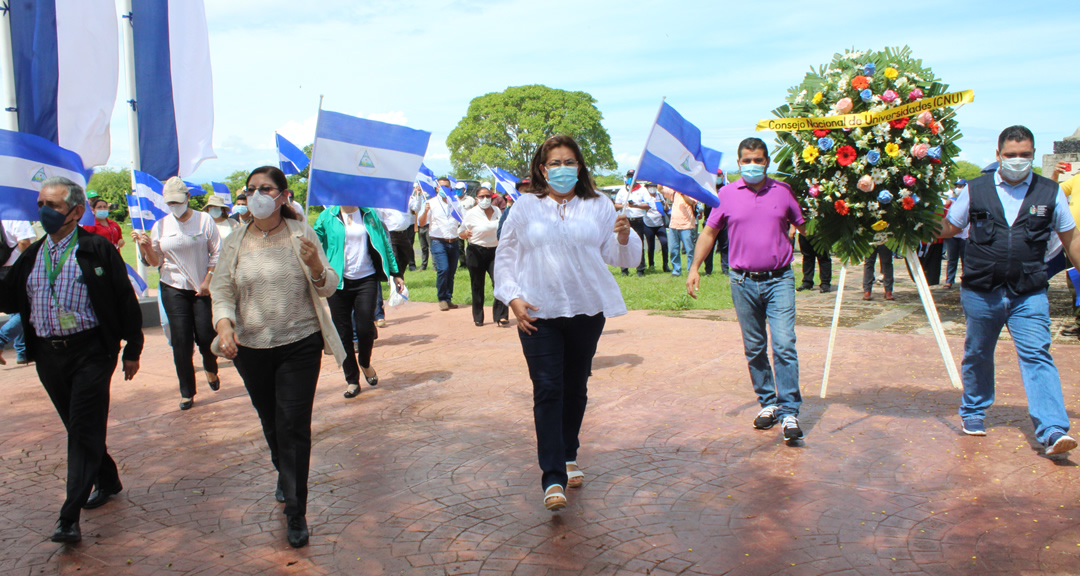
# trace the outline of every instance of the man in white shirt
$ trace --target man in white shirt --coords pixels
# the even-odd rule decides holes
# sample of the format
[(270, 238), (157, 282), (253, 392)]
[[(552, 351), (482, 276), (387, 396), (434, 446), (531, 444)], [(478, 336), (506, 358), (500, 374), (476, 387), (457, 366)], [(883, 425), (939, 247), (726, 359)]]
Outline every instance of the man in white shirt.
[[(418, 226), (429, 226), (429, 236), (431, 244), (431, 254), (436, 270), (436, 286), (440, 310), (445, 311), (459, 307), (452, 302), (455, 275), (459, 263), (458, 222), (452, 215), (452, 209), (447, 199), (441, 193), (434, 198), (428, 200), (418, 218)], [(442, 178), (438, 181), (441, 188), (450, 189), (449, 179)]]
[[(615, 207), (617, 211), (622, 210), (629, 220), (631, 227), (640, 239), (645, 237), (643, 218), (650, 206), (644, 201), (645, 187), (639, 183), (634, 183), (633, 189), (629, 188), (634, 181), (635, 171), (631, 169), (627, 172), (623, 188), (616, 194)], [(645, 268), (644, 251), (643, 256), (637, 268), (637, 277), (643, 277)], [(628, 276), (628, 269), (621, 270), (623, 276)]]
[[(0, 256), (7, 252), (7, 256), (0, 270), (0, 280), (6, 277), (12, 266), (22, 252), (28, 247), (36, 237), (29, 222), (13, 220), (3, 220), (0, 224), (0, 251)], [(0, 364), (7, 364), (3, 357), (3, 350), (11, 342), (16, 352), (16, 361), (19, 365), (28, 363), (25, 340), (20, 315), (16, 313), (9, 316), (7, 321), (0, 329)]]

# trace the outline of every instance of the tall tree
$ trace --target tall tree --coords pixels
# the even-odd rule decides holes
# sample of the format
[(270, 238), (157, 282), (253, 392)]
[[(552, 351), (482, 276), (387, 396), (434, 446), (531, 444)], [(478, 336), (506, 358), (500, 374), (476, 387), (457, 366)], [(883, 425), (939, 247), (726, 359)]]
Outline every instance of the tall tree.
[(613, 170), (617, 168), (611, 148), (610, 138), (602, 123), (602, 114), (595, 105), (596, 101), (590, 94), (580, 91), (572, 92), (539, 85), (508, 87), (504, 92), (489, 93), (473, 99), (466, 114), (447, 138), (447, 146), (451, 153), (451, 161), (455, 173), (482, 177), (485, 173), (484, 164), (506, 170), (520, 177), (527, 176), (532, 157), (541, 144), (550, 136), (561, 134), (572, 136), (580, 145), (585, 160), (591, 170)]

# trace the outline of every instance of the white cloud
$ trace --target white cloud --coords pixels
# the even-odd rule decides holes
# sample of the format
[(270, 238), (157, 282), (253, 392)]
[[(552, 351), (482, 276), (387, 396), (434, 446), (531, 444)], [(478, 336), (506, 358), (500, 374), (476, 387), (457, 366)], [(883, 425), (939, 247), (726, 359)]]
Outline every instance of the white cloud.
[(317, 116), (311, 116), (299, 122), (291, 120), (284, 125), (276, 131), (292, 143), (301, 148), (313, 142), (317, 123)]
[(407, 125), (407, 118), (404, 112), (399, 110), (389, 111), (391, 112), (377, 113), (372, 113), (367, 115), (367, 119), (384, 122), (392, 124), (403, 125)]

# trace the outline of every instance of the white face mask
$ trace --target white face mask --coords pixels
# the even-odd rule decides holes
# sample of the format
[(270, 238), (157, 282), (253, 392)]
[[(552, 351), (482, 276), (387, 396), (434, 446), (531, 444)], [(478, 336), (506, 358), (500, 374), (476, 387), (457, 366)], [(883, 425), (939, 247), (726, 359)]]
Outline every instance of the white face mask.
[(248, 205), (251, 215), (258, 219), (265, 219), (270, 217), (274, 212), (277, 207), (276, 201), (268, 194), (257, 192), (248, 198)]
[(1003, 178), (1012, 181), (1020, 181), (1025, 179), (1031, 171), (1033, 160), (1025, 158), (1005, 158), (1000, 160), (1000, 166), (999, 170)]
[(485, 210), (491, 207), (491, 202), (492, 202), (491, 198), (482, 198), (477, 201), (478, 207)]
[(187, 211), (189, 207), (185, 204), (180, 204), (174, 205), (170, 204), (169, 208), (171, 212), (177, 219), (181, 218)]
[(220, 208), (213, 207), (209, 209), (209, 213), (212, 217), (216, 219), (222, 217), (222, 212)]

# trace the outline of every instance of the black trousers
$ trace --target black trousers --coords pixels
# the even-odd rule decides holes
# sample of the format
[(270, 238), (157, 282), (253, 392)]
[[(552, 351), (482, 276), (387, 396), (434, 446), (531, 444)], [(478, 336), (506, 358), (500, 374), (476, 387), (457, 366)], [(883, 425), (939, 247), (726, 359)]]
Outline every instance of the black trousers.
[(410, 226), (410, 230), (398, 231), (391, 231), (390, 234), (391, 247), (398, 265), (399, 270), (404, 270), (414, 259), (413, 239)]
[(534, 416), (539, 464), (542, 471), (542, 489), (557, 483), (565, 488), (568, 480), (565, 463), (576, 460), (579, 447), (579, 434), (587, 403), (587, 385), (593, 359), (605, 322), (603, 314), (592, 316), (580, 315), (568, 318), (539, 319), (532, 323), (538, 329), (532, 334), (518, 333), (533, 385), (534, 397)]
[[(640, 238), (645, 238), (645, 227), (643, 223), (643, 218), (629, 218), (629, 222), (631, 227)], [(637, 268), (637, 271), (644, 272), (646, 265), (644, 251), (644, 244), (643, 247), (643, 253), (642, 258)], [(629, 269), (624, 268), (620, 270), (626, 274)]]
[(654, 268), (654, 256), (656, 241), (659, 240), (663, 271), (669, 271), (668, 246), (666, 231), (665, 227), (661, 226), (652, 227), (643, 225), (645, 247), (649, 268)]
[(814, 286), (814, 282), (815, 264), (817, 263), (821, 286), (831, 286), (832, 271), (831, 258), (828, 252), (822, 254), (817, 252), (808, 237), (804, 235), (799, 235), (799, 247), (802, 254), (802, 268), (803, 272), (802, 285), (808, 287)]
[(296, 342), (268, 349), (256, 349), (239, 346), (234, 363), (243, 381), (260, 419), (265, 438), (270, 449), (272, 462), (279, 475), (279, 484), (285, 496), (285, 515), (306, 515), (307, 491), (311, 446), (311, 416), (323, 351), (323, 339), (319, 331)]
[(429, 226), (417, 227), (417, 228), (417, 234), (419, 238), (422, 256), (421, 268), (426, 269), (428, 265), (430, 249)]
[(715, 253), (719, 253), (721, 257), (721, 273), (725, 275), (729, 273), (728, 254), (728, 233), (726, 227), (719, 230), (714, 248), (710, 250), (704, 260), (705, 273), (708, 275), (713, 272), (713, 261)]
[[(496, 248), (478, 246), (470, 243), (466, 251), (466, 265), (470, 273), (472, 304), (472, 311), (474, 322), (484, 322), (485, 284), (485, 275), (492, 278), (492, 283), (495, 283), (493, 273)], [(492, 308), (493, 321), (508, 320), (508, 305), (495, 298)]]
[(193, 398), (196, 393), (196, 381), (193, 360), (194, 348), (197, 342), (204, 369), (207, 373), (218, 374), (217, 357), (211, 352), (211, 344), (216, 334), (212, 322), (212, 305), (210, 296), (197, 297), (195, 291), (179, 289), (163, 283), (159, 284), (159, 295), (168, 318), (173, 356), (179, 382), (181, 398)]
[[(377, 329), (375, 325), (376, 301), (380, 291), (380, 284), (374, 274), (357, 280), (344, 279), (342, 287), (327, 299), (333, 322), (346, 352), (346, 357), (343, 367), (346, 384), (360, 384), (360, 366), (369, 367), (374, 342), (377, 338)], [(354, 320), (357, 352), (353, 350), (354, 332)]]
[(107, 489), (119, 486), (120, 482), (116, 464), (107, 452), (106, 443), (107, 422), (110, 397), (110, 382), (117, 363), (117, 356), (107, 349), (99, 329), (91, 329), (73, 337), (68, 346), (57, 348), (44, 339), (38, 339), (35, 365), (40, 379), (68, 433), (66, 499), (61, 509), (60, 518), (71, 521), (79, 521), (81, 508), (87, 501), (95, 485)]

